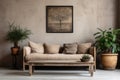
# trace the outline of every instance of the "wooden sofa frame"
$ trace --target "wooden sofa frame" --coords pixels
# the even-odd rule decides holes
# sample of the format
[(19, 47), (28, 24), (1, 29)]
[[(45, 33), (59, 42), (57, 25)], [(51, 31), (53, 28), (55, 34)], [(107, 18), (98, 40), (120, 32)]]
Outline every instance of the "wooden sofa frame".
[[(23, 48), (23, 72), (25, 70), (25, 66), (28, 65), (29, 67), (30, 68), (31, 68), (31, 64), (33, 64), (35, 65), (33, 66), (37, 66), (38, 64), (38, 62), (37, 65), (34, 64), (34, 63), (35, 63), (37, 62), (32, 62), (33, 63), (29, 62), (25, 61), (25, 58), (26, 54), (27, 54), (31, 52), (31, 51), (30, 47), (27, 46)], [(93, 70), (96, 71), (96, 48), (94, 47), (89, 48), (92, 49), (92, 53), (91, 54), (93, 57), (93, 65), (92, 63), (93, 67)], [(58, 64), (51, 63), (52, 66), (56, 66)], [(39, 65), (42, 66), (47, 66), (45, 65)], [(27, 52), (28, 50), (30, 52), (27, 53)], [(30, 73), (31, 75), (31, 71), (30, 69)], [(42, 64), (44, 64), (43, 62)], [(85, 65), (87, 65), (86, 63)], [(71, 64), (70, 66), (72, 66)], [(73, 66), (75, 66), (74, 64)], [(80, 64), (79, 66), (81, 66)], [(40, 62), (40, 64), (41, 64), (41, 63)], [(69, 67), (69, 64), (68, 65)], [(63, 64), (63, 66), (64, 66), (64, 65)], [(76, 66), (77, 66), (77, 65), (76, 64)], [(92, 75), (92, 74), (91, 73), (91, 75)], [(26, 50), (27, 50), (27, 51), (26, 51)]]

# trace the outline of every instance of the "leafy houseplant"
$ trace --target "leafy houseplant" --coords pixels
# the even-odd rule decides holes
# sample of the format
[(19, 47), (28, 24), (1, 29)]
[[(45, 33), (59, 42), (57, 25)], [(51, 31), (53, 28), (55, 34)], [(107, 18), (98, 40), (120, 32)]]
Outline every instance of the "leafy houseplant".
[(108, 30), (103, 30), (99, 28), (98, 29), (99, 31), (98, 32), (94, 34), (96, 42), (95, 41), (95, 45), (97, 49), (98, 54), (99, 53), (103, 53), (101, 55), (101, 61), (104, 68), (105, 69), (115, 69), (117, 62), (117, 54), (119, 50), (120, 52), (120, 46), (118, 36), (120, 33), (120, 29), (113, 29), (109, 28)]
[(6, 39), (14, 44), (14, 45), (11, 49), (11, 50), (13, 54), (17, 54), (19, 50), (19, 48), (20, 48), (18, 44), (19, 44), (19, 42), (24, 40), (28, 38), (29, 38), (29, 36), (31, 33), (31, 31), (27, 29), (23, 29), (19, 26), (14, 24), (14, 23), (10, 24), (9, 25), (9, 31), (7, 32)]
[(82, 62), (88, 62), (90, 60), (90, 56), (88, 54), (84, 54), (81, 59)]

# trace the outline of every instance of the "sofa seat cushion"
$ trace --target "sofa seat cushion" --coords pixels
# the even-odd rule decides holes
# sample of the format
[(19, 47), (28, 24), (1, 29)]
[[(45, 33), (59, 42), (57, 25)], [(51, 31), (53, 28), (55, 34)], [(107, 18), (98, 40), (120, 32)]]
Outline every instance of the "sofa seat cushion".
[[(26, 61), (30, 61), (39, 60), (74, 60), (79, 61), (82, 57), (84, 54), (71, 54), (73, 55), (69, 54), (58, 54), (60, 53), (56, 54), (43, 54), (33, 53), (35, 54), (30, 54), (25, 57)], [(92, 55), (87, 54), (90, 56), (90, 61), (93, 61), (93, 59)]]

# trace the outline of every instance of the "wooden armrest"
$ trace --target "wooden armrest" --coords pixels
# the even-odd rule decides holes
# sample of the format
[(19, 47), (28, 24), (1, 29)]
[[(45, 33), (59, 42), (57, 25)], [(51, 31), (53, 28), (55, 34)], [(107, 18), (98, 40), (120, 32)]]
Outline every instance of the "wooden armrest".
[(91, 47), (89, 50), (89, 55), (90, 53), (93, 57), (95, 62), (96, 60), (96, 47)]
[(31, 52), (31, 48), (29, 46), (25, 46), (23, 49), (23, 56), (29, 55)]

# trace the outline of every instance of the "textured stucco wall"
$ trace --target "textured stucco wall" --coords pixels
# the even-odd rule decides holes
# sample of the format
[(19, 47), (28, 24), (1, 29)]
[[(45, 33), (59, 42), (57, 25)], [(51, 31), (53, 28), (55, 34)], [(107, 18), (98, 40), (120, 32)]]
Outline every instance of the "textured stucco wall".
[[(21, 25), (22, 27), (26, 27), (31, 30), (33, 34), (30, 36), (30, 40), (37, 42), (45, 43), (43, 42), (50, 43), (58, 43), (63, 44), (61, 43), (80, 42), (94, 41), (93, 33), (95, 33), (98, 27), (104, 28), (113, 27), (116, 25), (116, 11), (115, 7), (116, 9), (115, 3), (116, 5), (116, 0), (0, 0), (0, 42), (0, 65), (3, 66), (11, 66), (11, 62), (10, 49), (9, 49), (12, 44), (4, 40), (4, 37), (8, 29), (8, 22), (13, 22), (13, 21), (17, 24)], [(46, 5), (73, 5), (74, 9), (73, 10), (74, 15), (73, 16), (73, 26), (74, 32), (72, 33), (46, 33)], [(25, 41), (21, 43), (22, 46), (27, 44), (27, 41)], [(18, 62), (19, 64), (19, 61)]]

